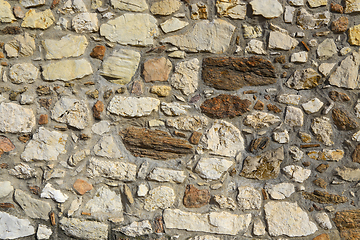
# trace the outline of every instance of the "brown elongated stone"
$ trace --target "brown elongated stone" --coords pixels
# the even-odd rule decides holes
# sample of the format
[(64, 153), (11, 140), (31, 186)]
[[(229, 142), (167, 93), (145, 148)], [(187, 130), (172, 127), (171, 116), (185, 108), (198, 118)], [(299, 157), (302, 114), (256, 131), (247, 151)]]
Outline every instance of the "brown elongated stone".
[(337, 212), (336, 211), (335, 217), (331, 220), (333, 220), (336, 226), (340, 231), (340, 233), (341, 239), (348, 240), (356, 240), (360, 239), (360, 209), (355, 209), (353, 210), (348, 210)]
[(350, 101), (350, 100), (349, 96), (345, 93), (343, 93), (336, 91), (330, 91), (329, 94), (328, 94), (330, 98), (334, 101), (341, 101), (343, 102)]
[(346, 197), (334, 194), (330, 194), (326, 192), (322, 191), (315, 190), (313, 193), (305, 192), (302, 193), (304, 198), (312, 201), (315, 202), (327, 204), (335, 204), (344, 203), (348, 201), (348, 198)]
[(0, 136), (0, 158), (2, 154), (6, 152), (9, 152), (15, 149), (15, 146), (8, 138), (4, 136)]
[(199, 208), (208, 204), (210, 200), (210, 194), (208, 190), (201, 190), (197, 189), (194, 185), (187, 185), (186, 188), (184, 196), (183, 201), (184, 206), (188, 208)]
[(267, 107), (268, 111), (271, 111), (275, 113), (279, 113), (283, 111), (278, 107), (277, 106), (272, 104), (268, 104)]
[(301, 148), (307, 148), (320, 147), (320, 144), (304, 144), (299, 147)]
[(56, 219), (55, 214), (56, 213), (52, 212), (50, 214), (50, 221), (52, 226), (55, 226), (56, 224)]
[(0, 203), (0, 208), (4, 209), (13, 208), (14, 208), (14, 205), (10, 203)]
[(93, 109), (93, 115), (95, 119), (101, 119), (101, 114), (104, 110), (104, 103), (101, 101), (99, 100), (94, 104)]
[(20, 27), (16, 26), (8, 26), (4, 28), (0, 31), (4, 34), (9, 34), (14, 35), (22, 33), (22, 29)]
[(266, 148), (268, 145), (270, 141), (269, 137), (259, 137), (261, 138), (254, 139), (251, 141), (250, 146), (249, 148), (250, 152), (255, 152), (260, 149), (262, 150)]
[(206, 115), (212, 118), (230, 118), (244, 114), (245, 112), (250, 111), (249, 106), (251, 105), (251, 101), (247, 100), (248, 99), (242, 100), (240, 97), (232, 95), (222, 94), (218, 96), (204, 101), (200, 107), (202, 112)]
[(134, 156), (141, 157), (147, 157), (155, 159), (163, 160), (181, 157), (184, 155), (193, 153), (193, 149), (189, 142), (183, 139), (176, 138), (172, 137), (169, 133), (159, 130), (151, 130), (143, 128), (129, 127), (120, 132), (125, 146)]
[(342, 110), (342, 109), (337, 108), (332, 110), (332, 117), (334, 121), (334, 123), (338, 128), (340, 130), (347, 130), (345, 131), (352, 130), (358, 128), (358, 124), (355, 120), (355, 119), (351, 117), (348, 113)]
[(202, 80), (208, 85), (217, 89), (230, 91), (237, 90), (245, 86), (259, 86), (272, 84), (276, 82), (276, 78), (275, 69), (271, 62), (263, 58), (257, 56), (253, 56), (248, 58), (232, 57), (211, 57), (203, 59), (202, 70)]
[(360, 144), (358, 145), (357, 145), (353, 153), (352, 154), (352, 158), (353, 162), (355, 162), (360, 163)]

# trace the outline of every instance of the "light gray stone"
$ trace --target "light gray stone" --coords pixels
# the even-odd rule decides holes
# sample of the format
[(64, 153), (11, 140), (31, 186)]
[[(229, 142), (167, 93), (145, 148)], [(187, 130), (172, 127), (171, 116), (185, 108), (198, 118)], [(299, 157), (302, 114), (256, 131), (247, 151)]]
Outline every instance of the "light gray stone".
[(115, 8), (122, 10), (136, 12), (142, 12), (148, 9), (148, 4), (147, 6), (146, 0), (111, 0), (111, 5)]
[(156, 1), (151, 5), (150, 12), (155, 15), (161, 15), (166, 16), (164, 15), (169, 15), (179, 10), (181, 6), (182, 5), (180, 0), (158, 0), (160, 1)]
[(129, 225), (115, 229), (115, 231), (119, 231), (127, 236), (134, 237), (138, 237), (143, 235), (147, 235), (153, 233), (153, 230), (151, 224), (149, 220), (145, 220), (143, 221), (133, 222)]
[(282, 94), (277, 96), (277, 100), (281, 103), (287, 104), (298, 105), (302, 97), (301, 95), (289, 94)]
[(16, 19), (13, 14), (11, 6), (7, 1), (1, 0), (0, 1), (0, 22), (6, 23), (10, 23), (16, 20)]
[(35, 7), (45, 5), (45, 0), (20, 0), (20, 4), (26, 8), (33, 7)]
[(108, 239), (108, 230), (109, 228), (107, 224), (98, 222), (75, 218), (68, 218), (64, 217), (59, 221), (60, 225), (60, 228), (69, 236), (75, 237), (83, 239), (96, 240), (104, 240)]
[(176, 67), (175, 68), (174, 73), (169, 80), (169, 83), (176, 89), (181, 90), (183, 94), (188, 96), (196, 91), (198, 87), (199, 81), (200, 64), (198, 58), (194, 58), (189, 60), (180, 62), (174, 66)]
[(46, 225), (40, 224), (39, 225), (37, 230), (37, 234), (36, 235), (38, 240), (49, 239), (51, 237), (52, 233), (52, 232), (51, 228), (47, 227)]
[(248, 115), (244, 118), (244, 124), (251, 127), (255, 129), (259, 129), (268, 127), (271, 125), (281, 122), (281, 118), (272, 114), (258, 111), (256, 111)]
[(324, 145), (329, 146), (333, 145), (335, 143), (332, 141), (333, 133), (332, 126), (329, 118), (323, 117), (316, 117), (318, 118), (314, 118), (311, 125), (311, 128), (316, 137), (317, 140), (324, 143)]
[(7, 181), (4, 181), (0, 182), (0, 198), (6, 197), (8, 195), (12, 192), (13, 192), (14, 189), (12, 185), (11, 186), (11, 182)]
[(35, 169), (32, 168), (28, 165), (24, 163), (20, 163), (13, 168), (15, 169), (11, 169), (7, 172), (11, 175), (16, 177), (20, 179), (29, 179), (35, 177), (36, 173)]
[(79, 197), (77, 198), (71, 202), (70, 206), (68, 210), (67, 215), (69, 217), (73, 215), (80, 207), (82, 203), (82, 197)]
[(331, 221), (327, 213), (323, 212), (320, 212), (315, 214), (315, 218), (316, 222), (320, 225), (319, 226), (327, 230), (332, 229), (332, 226)]
[(143, 197), (146, 196), (149, 190), (147, 186), (148, 185), (142, 184), (141, 183), (138, 187), (137, 194), (139, 197)]
[(188, 239), (191, 240), (221, 240), (221, 239), (212, 235), (204, 235), (200, 236), (196, 236), (192, 238)]
[(321, 74), (323, 74), (323, 76), (328, 76), (336, 64), (337, 63), (324, 63), (320, 64), (320, 65), (318, 69)]
[(188, 25), (189, 25), (189, 23), (185, 21), (181, 21), (180, 19), (174, 17), (160, 24), (161, 29), (166, 33), (173, 32), (182, 29)]
[(295, 189), (294, 184), (290, 183), (280, 183), (278, 184), (266, 184), (265, 188), (268, 194), (270, 195), (271, 199), (279, 200), (284, 199), (291, 196), (295, 191)]
[(185, 172), (185, 171), (176, 170), (165, 168), (156, 167), (151, 171), (147, 177), (147, 179), (160, 182), (182, 183), (184, 182), (187, 176)]
[(256, 40), (255, 41), (254, 39), (249, 41), (245, 49), (245, 53), (246, 52), (250, 54), (253, 53), (251, 54), (265, 55), (266, 53), (266, 51), (264, 49), (264, 43), (262, 41)]
[(291, 56), (291, 57), (290, 61), (296, 63), (306, 63), (308, 60), (308, 53), (305, 51), (300, 51), (302, 52), (293, 53)]
[(176, 116), (185, 115), (189, 112), (187, 110), (191, 108), (191, 106), (183, 104), (181, 104), (177, 102), (169, 102), (171, 103), (162, 102), (160, 107), (164, 114), (168, 116)]
[(195, 168), (195, 172), (196, 172), (203, 178), (210, 180), (216, 180), (220, 179), (223, 174), (234, 164), (234, 163), (235, 162), (220, 158), (210, 158), (202, 157), (198, 162)]
[(284, 22), (287, 23), (291, 24), (293, 22), (295, 10), (297, 10), (294, 7), (290, 6), (285, 6), (284, 17)]
[(290, 50), (296, 47), (299, 43), (297, 40), (284, 33), (277, 31), (271, 31), (269, 37), (268, 43), (268, 47), (271, 49), (288, 50)]
[(165, 186), (159, 186), (149, 191), (149, 196), (145, 199), (144, 204), (144, 209), (148, 211), (154, 211), (158, 209), (163, 209), (170, 208), (175, 202), (175, 198), (176, 198), (174, 190), (172, 188)]
[(92, 127), (92, 132), (99, 135), (104, 135), (102, 134), (106, 133), (110, 131), (110, 122), (106, 120), (105, 120), (94, 124)]
[(78, 33), (97, 32), (99, 29), (99, 22), (96, 13), (80, 13), (73, 17), (72, 22), (72, 28)]
[(42, 65), (43, 72), (42, 73), (43, 79), (49, 81), (53, 81), (57, 80), (68, 81), (82, 78), (93, 73), (93, 70), (91, 65), (89, 61), (85, 59), (79, 59), (73, 60), (68, 59), (70, 60), (64, 60), (48, 63), (50, 64)]
[(68, 34), (60, 39), (61, 40), (49, 39), (45, 39), (42, 43), (43, 46), (46, 52), (45, 58), (48, 59), (58, 59), (72, 57), (77, 57), (83, 55), (88, 45), (88, 42), (85, 36), (80, 36)]
[(340, 178), (346, 181), (353, 182), (355, 182), (360, 181), (360, 169), (358, 168), (357, 168), (339, 167), (335, 169), (338, 176), (340, 176)]
[(261, 221), (258, 217), (255, 221), (254, 219), (253, 232), (253, 234), (256, 236), (262, 236), (266, 234), (266, 229), (265, 225), (262, 220)]
[(68, 198), (69, 197), (65, 194), (64, 194), (59, 190), (54, 189), (50, 183), (47, 183), (43, 189), (40, 195), (41, 198), (50, 198), (59, 203), (64, 203)]
[(198, 131), (198, 130), (206, 128), (209, 123), (208, 118), (201, 116), (182, 116), (184, 117), (171, 118), (167, 119), (166, 122), (166, 126), (185, 131)]
[(51, 205), (47, 202), (39, 200), (33, 198), (28, 194), (19, 189), (16, 189), (14, 195), (15, 202), (19, 204), (20, 207), (24, 210), (25, 214), (31, 218), (37, 219), (48, 220), (49, 218), (49, 214), (51, 210)]
[(317, 29), (325, 25), (325, 26), (329, 24), (331, 15), (329, 11), (321, 12), (313, 14), (308, 13), (305, 9), (306, 8), (301, 8), (297, 13), (296, 21), (298, 26), (304, 30), (310, 30)]
[(296, 161), (300, 161), (303, 157), (304, 153), (296, 146), (292, 146), (289, 148), (289, 152), (292, 158)]
[(323, 41), (323, 42), (319, 44), (317, 50), (317, 54), (320, 59), (326, 59), (330, 58), (335, 54), (337, 53), (337, 48), (335, 43), (333, 39), (332, 38), (328, 38)]
[(214, 201), (218, 204), (221, 209), (226, 209), (235, 210), (237, 208), (237, 204), (236, 203), (232, 198), (221, 195), (215, 195), (214, 197)]
[(322, 107), (324, 103), (317, 98), (315, 98), (301, 105), (306, 113), (310, 114), (318, 112)]
[(281, 144), (288, 143), (290, 138), (290, 137), (287, 130), (286, 129), (282, 131), (274, 131), (273, 134), (273, 140)]
[(118, 145), (114, 139), (111, 135), (105, 135), (107, 136), (103, 136), (95, 145), (93, 149), (95, 155), (109, 158), (120, 158), (122, 155), (118, 147), (116, 146)]
[(2, 102), (0, 105), (0, 132), (16, 133), (31, 132), (35, 126), (36, 122), (35, 121), (35, 117), (32, 109), (30, 109), (23, 107), (18, 104), (14, 103), (6, 103)]
[(83, 0), (67, 0), (64, 4), (63, 9), (62, 7), (61, 12), (65, 14), (66, 13), (72, 14), (77, 13), (84, 13), (88, 12), (87, 8)]
[(110, 113), (118, 115), (125, 117), (139, 117), (146, 116), (150, 115), (153, 111), (158, 111), (160, 103), (159, 99), (148, 97), (123, 97), (118, 95), (114, 97), (113, 97), (108, 106), (107, 109)]
[(85, 150), (80, 150), (76, 152), (76, 153), (69, 157), (68, 162), (69, 165), (74, 167), (75, 166), (80, 162), (86, 158), (86, 156), (90, 155), (90, 150), (88, 149), (83, 149)]
[(55, 17), (50, 9), (46, 9), (45, 11), (40, 11), (38, 12), (34, 9), (30, 9), (25, 15), (21, 24), (21, 27), (35, 29), (42, 29), (44, 30), (48, 28), (52, 25), (53, 25), (55, 21)]
[(90, 177), (98, 177), (102, 176), (103, 177), (112, 179), (117, 180), (131, 181), (135, 181), (136, 175), (136, 165), (131, 163), (126, 163), (118, 160), (116, 161), (111, 161), (99, 160), (95, 158), (91, 158), (89, 161), (87, 168), (87, 171)]
[(216, 2), (216, 6), (217, 12), (220, 16), (229, 17), (233, 19), (245, 19), (246, 15), (246, 3), (239, 0), (231, 1), (233, 0), (217, 0)]
[(30, 236), (35, 234), (35, 230), (28, 219), (20, 219), (5, 212), (0, 212), (0, 239), (18, 239), (24, 237)]
[(303, 125), (304, 117), (302, 110), (299, 108), (291, 106), (287, 106), (286, 111), (284, 123), (289, 125), (291, 127), (297, 126), (301, 126)]
[(27, 84), (32, 83), (38, 78), (39, 74), (39, 69), (36, 67), (31, 63), (17, 63), (19, 64), (14, 64), (10, 69), (9, 74), (10, 80), (11, 82), (16, 84), (27, 83)]
[(299, 183), (303, 183), (305, 180), (309, 178), (311, 174), (311, 170), (309, 169), (302, 168), (301, 166), (294, 165), (291, 165), (287, 166), (282, 169), (287, 177), (288, 177), (294, 181)]
[(311, 68), (306, 68), (308, 69), (296, 70), (295, 71), (285, 84), (287, 87), (298, 90), (305, 89), (311, 89), (315, 87), (320, 84), (321, 78), (320, 74), (318, 74), (315, 70)]
[(262, 197), (259, 191), (252, 187), (246, 186), (242, 187), (242, 186), (238, 188), (238, 191), (237, 200), (240, 210), (244, 211), (247, 210), (256, 210), (261, 208), (262, 201)]
[(250, 2), (250, 4), (253, 10), (253, 14), (256, 15), (261, 15), (266, 18), (270, 19), (279, 17), (283, 12), (283, 8), (281, 4), (281, 3), (276, 0), (254, 0)]

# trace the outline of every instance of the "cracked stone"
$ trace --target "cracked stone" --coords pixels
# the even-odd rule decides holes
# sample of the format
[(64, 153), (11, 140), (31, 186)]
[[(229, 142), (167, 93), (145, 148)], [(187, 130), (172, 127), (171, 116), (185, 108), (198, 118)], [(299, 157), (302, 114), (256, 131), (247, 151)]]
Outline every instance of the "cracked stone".
[(323, 80), (321, 79), (321, 75), (311, 68), (307, 68), (309, 69), (295, 70), (295, 71), (285, 84), (287, 87), (292, 88), (297, 90), (306, 89), (311, 89), (316, 87), (321, 84), (322, 84)]
[(169, 78), (169, 83), (176, 89), (181, 90), (183, 94), (187, 96), (193, 93), (197, 90), (199, 82), (199, 74), (200, 70), (199, 61), (197, 58), (194, 58), (189, 60), (181, 62), (175, 65), (175, 68), (174, 73), (170, 79)]

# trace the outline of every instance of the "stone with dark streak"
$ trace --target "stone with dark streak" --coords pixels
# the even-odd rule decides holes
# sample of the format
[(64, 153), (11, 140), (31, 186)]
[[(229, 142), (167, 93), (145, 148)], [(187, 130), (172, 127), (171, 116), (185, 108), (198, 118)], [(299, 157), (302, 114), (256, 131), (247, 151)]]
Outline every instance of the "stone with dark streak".
[(250, 144), (249, 150), (251, 151), (249, 152), (255, 152), (259, 150), (259, 149), (263, 150), (264, 149), (268, 146), (270, 141), (269, 137), (260, 137), (256, 139), (253, 139)]
[(356, 240), (360, 239), (360, 209), (354, 209), (352, 210), (346, 210), (338, 212), (336, 212), (335, 217), (332, 219), (339, 230), (340, 232), (341, 239), (346, 240)]
[(185, 207), (190, 208), (199, 208), (208, 204), (210, 200), (210, 194), (208, 190), (201, 190), (197, 189), (194, 185), (187, 185), (186, 188), (184, 195), (183, 202)]
[(336, 108), (332, 110), (332, 116), (334, 123), (338, 128), (339, 130), (343, 130), (347, 131), (356, 129), (357, 127), (358, 129), (358, 124), (355, 120), (355, 119), (351, 117), (348, 113), (339, 108)]
[(302, 193), (304, 198), (310, 200), (314, 202), (326, 204), (337, 204), (344, 203), (348, 201), (348, 199), (347, 197), (334, 194), (330, 194), (326, 192), (322, 191), (315, 190), (313, 193), (305, 192)]
[(346, 93), (342, 93), (334, 90), (335, 91), (330, 91), (328, 95), (329, 95), (329, 96), (333, 101), (337, 101), (346, 102), (351, 100), (347, 94)]

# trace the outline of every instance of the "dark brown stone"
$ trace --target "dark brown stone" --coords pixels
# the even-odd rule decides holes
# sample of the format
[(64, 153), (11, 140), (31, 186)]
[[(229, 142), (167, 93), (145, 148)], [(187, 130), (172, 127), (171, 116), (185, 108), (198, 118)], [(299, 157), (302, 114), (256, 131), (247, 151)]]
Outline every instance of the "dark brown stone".
[(94, 104), (93, 109), (93, 115), (95, 119), (101, 119), (101, 114), (104, 110), (104, 103), (101, 101), (99, 100)]
[(36, 90), (36, 93), (40, 96), (45, 95), (49, 95), (51, 94), (51, 90), (50, 87), (42, 85), (40, 86), (38, 86)]
[(208, 116), (212, 118), (230, 118), (241, 115), (248, 111), (250, 111), (249, 106), (251, 105), (251, 101), (247, 100), (248, 99), (243, 100), (238, 97), (238, 96), (222, 94), (218, 96), (207, 100), (202, 103), (200, 107), (202, 112), (203, 113)]
[(96, 58), (102, 60), (103, 60), (104, 56), (105, 56), (106, 48), (105, 46), (99, 45), (97, 46), (95, 46), (90, 54), (90, 55), (92, 58)]
[(316, 171), (320, 172), (318, 173), (323, 173), (324, 172), (328, 169), (329, 165), (327, 164), (320, 164), (317, 168), (316, 166)]
[(105, 91), (103, 97), (105, 100), (109, 98), (113, 93), (113, 90), (111, 89), (109, 89)]
[(116, 95), (117, 94), (122, 94), (126, 92), (126, 88), (125, 87), (121, 87), (115, 90)]
[(188, 208), (199, 208), (208, 204), (210, 200), (210, 194), (208, 190), (201, 190), (197, 189), (194, 185), (187, 185), (186, 188), (184, 196), (183, 201), (184, 206)]
[(344, 9), (342, 8), (344, 7), (339, 4), (335, 3), (331, 3), (330, 10), (333, 12), (339, 13), (343, 13)]
[(164, 224), (163, 219), (160, 215), (158, 218), (157, 216), (154, 220), (154, 224), (155, 228), (154, 227), (155, 233), (163, 233), (165, 232), (164, 228)]
[(99, 95), (99, 92), (96, 88), (95, 90), (88, 90), (85, 94), (90, 97), (94, 99), (98, 99)]
[(360, 163), (360, 144), (358, 145), (357, 145), (353, 153), (352, 154), (352, 158), (353, 162), (355, 162)]
[(306, 43), (305, 41), (301, 41), (302, 44), (307, 51), (310, 51), (310, 49)]
[(0, 52), (0, 59), (3, 58), (5, 58), (5, 56), (3, 52)]
[(299, 146), (301, 147), (299, 148), (309, 148), (320, 147), (320, 144), (304, 144)]
[(314, 202), (328, 204), (335, 204), (344, 203), (348, 201), (348, 198), (346, 197), (334, 194), (330, 194), (326, 192), (315, 190), (313, 193), (305, 192), (302, 193), (304, 198), (310, 200)]
[(323, 234), (316, 236), (318, 237), (313, 238), (313, 240), (330, 240), (330, 238), (328, 234), (324, 233)]
[(170, 136), (167, 132), (162, 131), (158, 130), (151, 130), (143, 128), (129, 127), (120, 132), (125, 146), (134, 156), (139, 157), (147, 157), (155, 159), (164, 160), (180, 157), (184, 155), (193, 153), (193, 148), (188, 141)]
[(180, 137), (185, 138), (186, 136), (186, 134), (182, 132), (175, 130), (174, 133), (174, 135)]
[(253, 139), (251, 142), (249, 148), (250, 152), (255, 152), (259, 150), (259, 149), (264, 150), (268, 145), (270, 141), (270, 138), (268, 137), (259, 137), (261, 138)]
[(312, 164), (308, 161), (304, 162), (301, 164), (305, 167), (308, 167)]
[(206, 84), (217, 89), (230, 91), (237, 90), (245, 86), (259, 86), (272, 84), (276, 82), (276, 78), (275, 69), (271, 62), (260, 57), (254, 56), (248, 58), (232, 57), (216, 57), (204, 58), (202, 66), (202, 78)]
[(26, 134), (22, 135), (18, 137), (19, 141), (20, 141), (24, 143), (28, 142), (29, 141), (31, 137), (30, 134)]
[(320, 188), (326, 189), (327, 185), (327, 183), (324, 179), (320, 178), (317, 179), (312, 182), (317, 186), (322, 187)]
[(200, 139), (202, 135), (202, 133), (200, 132), (194, 131), (196, 132), (193, 132), (189, 140), (190, 143), (196, 145), (200, 142)]
[(274, 61), (275, 63), (279, 63), (283, 64), (286, 63), (286, 59), (285, 55), (281, 55), (276, 57), (275, 56)]
[(275, 113), (279, 113), (283, 111), (278, 107), (277, 106), (272, 104), (268, 104), (267, 107), (268, 111), (271, 111)]
[(0, 136), (0, 158), (3, 153), (9, 152), (15, 149), (15, 145), (10, 141), (10, 139), (4, 136)]
[(52, 226), (55, 226), (56, 224), (56, 219), (55, 214), (56, 213), (52, 212), (50, 214), (50, 221)]
[(48, 115), (46, 114), (41, 114), (39, 118), (39, 122), (38, 120), (39, 125), (44, 125), (48, 123)]
[(41, 191), (40, 187), (36, 186), (28, 186), (28, 187), (30, 191), (31, 192), (35, 195), (40, 195)]
[(329, 95), (330, 98), (334, 101), (340, 101), (344, 102), (349, 101), (351, 100), (347, 94), (346, 93), (342, 93), (337, 91), (330, 91), (328, 95)]
[(40, 100), (38, 101), (41, 107), (44, 107), (45, 109), (49, 109), (52, 103), (52, 99), (50, 98), (40, 98), (42, 99), (38, 99)]
[(262, 101), (258, 100), (255, 104), (253, 108), (256, 110), (258, 110), (262, 111), (264, 108), (264, 103)]
[(340, 17), (331, 23), (331, 30), (336, 33), (340, 33), (344, 32), (348, 29), (349, 21), (347, 17), (343, 16), (341, 17)]
[(14, 205), (10, 203), (0, 203), (0, 208), (4, 209), (13, 208), (14, 208)]
[(82, 140), (86, 140), (90, 139), (90, 136), (84, 133), (80, 134), (80, 139)]
[(332, 117), (334, 121), (334, 123), (338, 128), (340, 130), (344, 130), (348, 131), (349, 130), (353, 130), (357, 128), (358, 127), (358, 123), (347, 113), (344, 111), (338, 108), (332, 110)]
[(9, 34), (14, 35), (22, 33), (22, 29), (20, 27), (16, 26), (8, 26), (4, 28), (0, 31), (4, 34)]
[(360, 209), (355, 209), (353, 210), (348, 210), (337, 212), (336, 213), (334, 218), (332, 219), (337, 227), (339, 229), (341, 238), (345, 240), (356, 240), (360, 239)]
[(253, 94), (257, 93), (257, 91), (251, 90), (246, 90), (248, 91), (244, 91), (243, 94)]
[(0, 166), (1, 169), (7, 169), (8, 168), (8, 164), (6, 163), (1, 163)]

